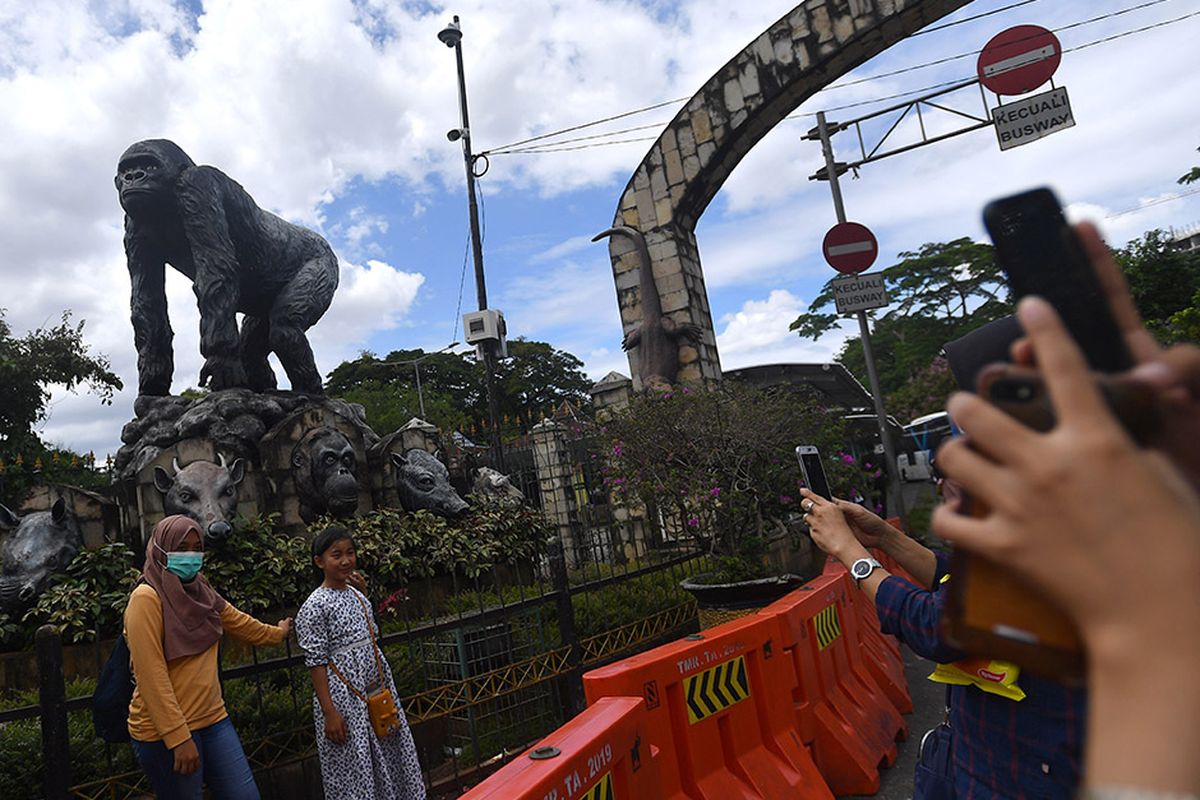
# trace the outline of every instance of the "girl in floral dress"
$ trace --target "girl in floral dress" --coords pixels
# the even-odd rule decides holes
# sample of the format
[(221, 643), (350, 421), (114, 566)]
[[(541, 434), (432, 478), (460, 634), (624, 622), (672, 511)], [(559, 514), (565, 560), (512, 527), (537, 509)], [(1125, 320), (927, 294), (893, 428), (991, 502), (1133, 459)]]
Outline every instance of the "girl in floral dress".
[(314, 718), (325, 796), (333, 800), (424, 800), (426, 794), (413, 739), (402, 710), (397, 706), (400, 729), (382, 738), (375, 734), (364, 699), (383, 686), (398, 698), (390, 666), (376, 653), (378, 630), (370, 613), (370, 602), (350, 582), (355, 578), (356, 558), (353, 539), (346, 529), (332, 526), (318, 534), (312, 546), (313, 560), (325, 579), (303, 604), (294, 624), (314, 686)]

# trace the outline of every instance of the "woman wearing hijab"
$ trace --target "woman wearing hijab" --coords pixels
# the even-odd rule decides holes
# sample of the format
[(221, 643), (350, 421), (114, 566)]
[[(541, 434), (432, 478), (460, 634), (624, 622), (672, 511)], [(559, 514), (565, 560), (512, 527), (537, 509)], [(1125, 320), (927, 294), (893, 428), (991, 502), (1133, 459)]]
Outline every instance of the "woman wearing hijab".
[(136, 683), (129, 710), (128, 727), (135, 753), (158, 798), (200, 800), (205, 783), (214, 800), (258, 800), (259, 794), (238, 736), (227, 715), (218, 679), (217, 647), (224, 632), (255, 645), (280, 644), (291, 631), (291, 618), (282, 619), (278, 625), (266, 625), (235, 608), (214, 591), (200, 571), (203, 561), (203, 537), (199, 525), (187, 516), (167, 516), (155, 526), (148, 544), (142, 577), (132, 593), (123, 619)]

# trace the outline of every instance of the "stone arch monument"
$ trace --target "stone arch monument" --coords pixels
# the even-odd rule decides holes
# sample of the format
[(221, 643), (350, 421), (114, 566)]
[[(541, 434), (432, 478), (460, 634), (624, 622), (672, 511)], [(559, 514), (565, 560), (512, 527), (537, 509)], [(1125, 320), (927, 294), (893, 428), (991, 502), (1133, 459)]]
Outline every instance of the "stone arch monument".
[[(906, 36), (966, 4), (969, 0), (806, 0), (769, 27), (709, 79), (670, 122), (634, 172), (621, 197), (613, 225), (633, 228), (645, 237), (662, 313), (677, 325), (698, 327), (697, 336), (679, 341), (676, 380), (720, 379), (721, 371), (695, 233), (696, 225), (704, 210), (742, 158), (773, 127), (813, 94)], [(627, 236), (612, 236), (609, 247), (623, 328), (627, 336), (643, 323), (637, 243)], [(636, 357), (629, 356), (635, 389), (643, 388)]]

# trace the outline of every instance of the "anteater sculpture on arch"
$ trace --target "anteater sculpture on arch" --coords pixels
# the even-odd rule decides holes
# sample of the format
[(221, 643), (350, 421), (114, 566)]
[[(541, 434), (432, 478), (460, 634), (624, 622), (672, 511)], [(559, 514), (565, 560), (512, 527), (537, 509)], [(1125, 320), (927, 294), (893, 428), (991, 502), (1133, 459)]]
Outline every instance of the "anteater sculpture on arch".
[[(331, 302), (339, 278), (338, 261), (324, 238), (261, 209), (241, 186), (215, 167), (197, 165), (177, 144), (160, 138), (133, 143), (120, 158), (115, 183), (125, 216), (125, 247), (132, 288), (131, 307), (141, 395), (169, 395), (173, 370), (172, 330), (168, 319), (164, 267), (168, 263), (192, 281), (200, 310), (200, 348), (205, 360), (199, 380), (213, 389), (246, 388), (261, 392), (277, 387), (267, 358), (274, 351), (297, 392), (321, 394), (322, 384), (305, 331), (318, 321)], [(236, 313), (245, 314), (239, 335)]]

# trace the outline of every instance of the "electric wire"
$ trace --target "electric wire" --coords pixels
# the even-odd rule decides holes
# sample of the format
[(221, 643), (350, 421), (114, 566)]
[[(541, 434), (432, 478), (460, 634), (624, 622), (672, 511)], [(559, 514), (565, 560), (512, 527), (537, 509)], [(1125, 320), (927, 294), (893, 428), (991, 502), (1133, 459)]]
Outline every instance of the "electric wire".
[(924, 35), (997, 14), (1022, 6), (1036, 2), (1039, 0), (1022, 0), (1002, 7), (961, 19), (913, 32), (910, 36)]
[(596, 134), (555, 141), (544, 145), (528, 145), (524, 147), (512, 147), (500, 149), (494, 149), (486, 152), (492, 155), (506, 154), (523, 150), (530, 146), (546, 146), (572, 143), (591, 140), (651, 129), (661, 128), (664, 123), (653, 123), (644, 125)]
[[(978, 50), (966, 52), (903, 68), (831, 85), (825, 90), (847, 87), (911, 72), (948, 63), (966, 58), (976, 57), (980, 54)], [(1163, 3), (1170, 0), (1149, 0), (1138, 5), (1119, 10), (1052, 29), (1055, 33), (1094, 23)], [(1026, 40), (1037, 38), (1042, 34), (1038, 33), (1030, 36), (1012, 40), (1011, 44), (1016, 44)], [(1064, 54), (1072, 50), (1063, 50)]]
[(1200, 193), (1200, 188), (1196, 188), (1185, 191), (1179, 192), (1170, 196), (1159, 198), (1125, 210), (1110, 213), (1106, 215), (1106, 219), (1110, 219), (1142, 211), (1155, 206), (1175, 201)]
[[(668, 123), (657, 123), (582, 137), (548, 142), (543, 141), (568, 133), (686, 101), (691, 98), (684, 97), (664, 101), (597, 120), (542, 134), (481, 152), (488, 155), (533, 154), (575, 151), (597, 147), (651, 141), (656, 137), (641, 137), (595, 143), (574, 147), (559, 147), (567, 144), (605, 138), (639, 130), (659, 128)], [(892, 71), (827, 86), (821, 92), (857, 85), (959, 60), (978, 55), (978, 51), (971, 51)], [(825, 108), (825, 111), (845, 110), (919, 94), (971, 80), (968, 76), (911, 90)], [(1063, 49), (1064, 54), (1082, 50), (1139, 33), (1177, 23), (1199, 15), (1200, 10), (1180, 16)], [(1170, 0), (1148, 0), (1139, 4), (1055, 28), (1055, 33), (1098, 22), (1164, 3)], [(928, 33), (1027, 4), (1036, 0), (1025, 0), (989, 12), (919, 32)], [(788, 115), (788, 120), (816, 116), (812, 111)], [(545, 142), (537, 147), (525, 147), (533, 142)]]
[(464, 250), (456, 308), (456, 311), (452, 323), (452, 333), (450, 337), (450, 341), (458, 341), (458, 333), (461, 316), (462, 301), (465, 287), (465, 278), (471, 241), (469, 225), (464, 242)]

